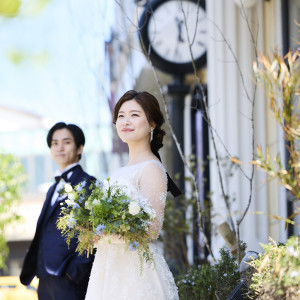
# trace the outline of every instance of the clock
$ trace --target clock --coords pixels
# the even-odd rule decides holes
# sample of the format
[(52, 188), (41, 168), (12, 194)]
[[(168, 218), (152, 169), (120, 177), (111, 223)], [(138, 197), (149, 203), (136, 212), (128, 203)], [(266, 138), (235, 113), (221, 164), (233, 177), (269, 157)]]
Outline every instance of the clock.
[(194, 60), (197, 68), (206, 63), (207, 37), (206, 15), (205, 10), (205, 4), (203, 0), (156, 0), (152, 1), (148, 1), (144, 11), (139, 21), (140, 35), (140, 42), (144, 52), (149, 55), (154, 66), (163, 71), (168, 73), (181, 75), (193, 72), (193, 67), (189, 44), (190, 42)]

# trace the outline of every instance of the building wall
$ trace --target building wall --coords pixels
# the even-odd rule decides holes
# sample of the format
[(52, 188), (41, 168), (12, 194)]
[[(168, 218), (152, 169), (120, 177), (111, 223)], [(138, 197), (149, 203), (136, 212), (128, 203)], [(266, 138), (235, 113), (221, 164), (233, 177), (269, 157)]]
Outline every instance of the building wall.
[[(230, 210), (233, 216), (234, 225), (242, 215), (248, 204), (250, 196), (250, 184), (246, 176), (251, 178), (252, 142), (252, 133), (254, 136), (254, 149), (258, 144), (264, 149), (269, 148), (271, 156), (279, 152), (284, 153), (283, 136), (269, 110), (268, 101), (265, 97), (263, 91), (255, 85), (255, 81), (252, 64), (259, 52), (270, 56), (275, 50), (282, 51), (282, 9), (280, 0), (265, 1), (261, 0), (247, 1), (253, 6), (241, 8), (239, 0), (210, 0), (206, 3), (208, 31), (208, 55), (207, 68), (201, 72), (203, 81), (207, 82), (208, 90), (209, 112), (214, 129), (217, 133), (216, 138), (218, 154), (227, 165), (227, 169), (222, 169), (225, 193), (230, 196)], [(116, 22), (113, 29), (114, 37), (112, 41), (113, 65), (112, 91), (116, 99), (128, 89), (133, 88), (151, 91), (161, 100), (158, 86), (151, 67), (142, 55), (138, 42), (137, 21), (142, 9), (130, 3), (124, 3), (116, 8)], [(287, 214), (286, 207), (286, 194), (276, 181), (269, 182), (264, 172), (255, 171), (252, 189), (252, 198), (249, 210), (240, 228), (241, 239), (247, 243), (249, 250), (261, 251), (260, 243), (267, 243), (269, 236), (276, 240), (284, 241), (287, 237), (287, 233), (284, 228), (284, 222), (276, 220), (269, 215), (275, 215), (285, 218)], [(210, 142), (210, 186), (212, 194), (213, 210), (211, 214), (213, 226), (212, 237), (212, 248), (215, 253), (226, 243), (217, 230), (217, 226), (225, 221), (229, 221), (228, 214), (222, 195), (213, 144)], [(232, 175), (228, 175), (230, 164), (229, 156), (233, 156), (242, 161), (241, 170), (237, 168)], [(188, 111), (185, 115), (185, 141), (190, 141), (190, 116)], [(291, 4), (291, 16), (295, 18), (299, 17), (299, 1), (293, 0)], [(158, 71), (157, 75), (162, 87), (171, 82), (171, 77)], [(165, 147), (168, 152), (173, 147), (172, 140), (169, 135), (166, 140)], [(187, 82), (192, 86), (196, 81), (194, 76), (187, 76)], [(255, 101), (253, 114), (254, 120), (254, 134), (252, 129), (252, 101)], [(166, 160), (168, 169), (172, 169), (171, 160)], [(188, 153), (193, 145), (183, 145)], [(295, 36), (295, 28), (291, 31)]]
[[(262, 1), (254, 1), (254, 5), (249, 8), (242, 8), (236, 4), (237, 1), (228, 0), (222, 1), (213, 0), (207, 2), (207, 13), (209, 28), (208, 70), (208, 92), (210, 107), (210, 114), (214, 129), (218, 132), (217, 145), (218, 153), (221, 157), (236, 156), (244, 163), (240, 166), (247, 177), (251, 176), (252, 145), (251, 140), (252, 131), (251, 114), (252, 102), (255, 98), (254, 115), (254, 146), (259, 145), (264, 149), (269, 148), (271, 157), (275, 157), (278, 152), (284, 153), (283, 135), (270, 112), (268, 100), (260, 89), (256, 89), (254, 75), (252, 69), (252, 63), (255, 59), (255, 51), (270, 56), (276, 50), (282, 49), (281, 4), (280, 0)], [(266, 243), (270, 235), (274, 240), (284, 241), (287, 236), (284, 226), (284, 222), (276, 220), (270, 215), (279, 216), (283, 218), (287, 217), (286, 206), (286, 195), (276, 181), (269, 182), (263, 172), (257, 171), (254, 175), (251, 204), (248, 212), (240, 228), (241, 237), (248, 245), (249, 250), (261, 251), (260, 243)], [(231, 202), (234, 224), (240, 218), (248, 203), (250, 195), (250, 186), (248, 181), (240, 170), (226, 180), (223, 172), (225, 191), (235, 202)], [(213, 221), (216, 226), (229, 219), (222, 195), (216, 163), (213, 157), (211, 164), (211, 186), (214, 208)], [(216, 231), (217, 235), (213, 235), (212, 246), (215, 253), (225, 242)], [(214, 151), (210, 154), (214, 157)]]

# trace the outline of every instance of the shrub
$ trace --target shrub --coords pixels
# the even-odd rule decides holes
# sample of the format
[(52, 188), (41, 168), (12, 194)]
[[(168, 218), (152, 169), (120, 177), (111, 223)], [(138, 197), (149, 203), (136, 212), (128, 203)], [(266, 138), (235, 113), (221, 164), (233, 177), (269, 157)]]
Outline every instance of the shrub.
[(15, 213), (13, 209), (20, 199), (20, 192), (19, 187), (25, 180), (23, 167), (18, 159), (11, 155), (7, 154), (0, 153), (0, 269), (6, 268), (5, 262), (9, 253), (9, 251), (5, 237), (5, 230), (7, 225), (15, 221), (20, 220), (20, 217)]
[(216, 290), (216, 294), (219, 299), (226, 299), (230, 294), (239, 281), (240, 279), (239, 267), (234, 256), (231, 256), (230, 251), (225, 248), (221, 248), (220, 251), (221, 258), (218, 262), (214, 267), (215, 271)]
[(292, 237), (284, 244), (280, 244), (278, 245), (272, 240), (270, 244), (266, 245), (262, 245), (264, 253), (259, 255), (258, 259), (251, 261), (249, 264), (257, 270), (252, 277), (252, 282), (250, 288), (258, 298), (256, 299), (268, 299), (273, 300), (286, 299), (293, 300), (300, 299), (300, 241), (299, 237)]
[(215, 265), (209, 265), (203, 264), (190, 270), (185, 274), (176, 277), (176, 283), (178, 287), (180, 299), (183, 300), (203, 300), (226, 299), (239, 281), (240, 277), (235, 257), (231, 256), (230, 251), (225, 248), (220, 248), (220, 255), (221, 257)]
[(192, 300), (197, 299), (201, 300), (208, 299), (216, 299), (214, 295), (215, 295), (215, 273), (213, 268), (209, 265), (199, 265), (198, 267), (194, 268), (187, 273), (176, 278), (176, 282), (179, 290), (180, 300)]

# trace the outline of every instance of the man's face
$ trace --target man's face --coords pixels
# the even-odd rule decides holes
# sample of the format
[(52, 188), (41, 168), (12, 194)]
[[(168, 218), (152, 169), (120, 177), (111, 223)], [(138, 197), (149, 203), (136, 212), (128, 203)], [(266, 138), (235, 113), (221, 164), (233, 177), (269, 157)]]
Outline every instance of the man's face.
[(52, 138), (50, 149), (52, 157), (55, 162), (58, 166), (60, 170), (64, 169), (68, 166), (79, 161), (79, 156), (82, 152), (83, 148), (83, 144), (77, 149), (74, 138), (71, 132), (68, 129), (64, 128), (63, 129), (59, 129), (54, 132)]

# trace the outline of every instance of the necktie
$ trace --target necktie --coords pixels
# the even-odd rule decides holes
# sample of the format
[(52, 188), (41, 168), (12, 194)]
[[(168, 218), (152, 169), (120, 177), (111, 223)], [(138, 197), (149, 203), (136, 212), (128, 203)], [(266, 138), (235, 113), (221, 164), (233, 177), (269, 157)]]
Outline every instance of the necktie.
[(57, 184), (61, 179), (65, 179), (64, 180), (66, 183), (68, 179), (67, 177), (67, 174), (70, 172), (66, 171), (68, 172), (65, 172), (59, 176), (55, 176), (55, 180)]
[(64, 179), (65, 183), (66, 181), (67, 183), (68, 179), (67, 175), (76, 168), (79, 166), (77, 165), (75, 165), (75, 166), (68, 170), (64, 172), (59, 176), (55, 176), (55, 180), (57, 184), (61, 179)]

